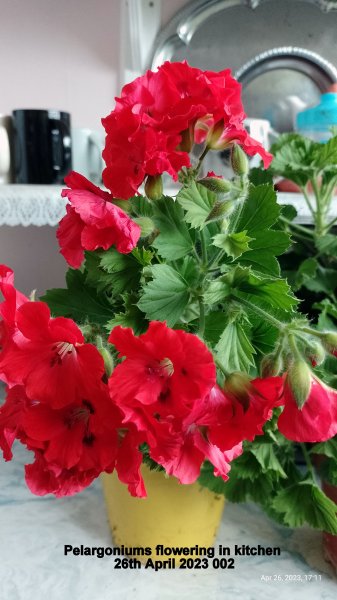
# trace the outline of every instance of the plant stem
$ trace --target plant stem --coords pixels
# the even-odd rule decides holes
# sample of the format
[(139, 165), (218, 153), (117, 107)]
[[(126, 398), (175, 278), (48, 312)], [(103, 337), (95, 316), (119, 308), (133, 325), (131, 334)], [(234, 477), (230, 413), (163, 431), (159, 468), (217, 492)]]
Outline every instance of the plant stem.
[(326, 225), (326, 233), (337, 221), (337, 217), (336, 217)]
[(314, 471), (313, 467), (308, 450), (307, 449), (305, 443), (300, 443), (300, 445), (303, 455), (305, 459), (306, 464), (311, 475), (314, 480)]
[(208, 272), (213, 266), (217, 266), (219, 262), (225, 253), (225, 251), (223, 250), (221, 250), (209, 261), (208, 266)]
[(322, 199), (319, 192), (316, 182), (312, 179), (312, 185), (315, 190), (316, 202), (317, 206), (315, 218), (315, 231), (316, 237), (318, 237), (324, 234), (325, 227), (324, 218), (324, 209), (322, 205)]
[(228, 377), (230, 373), (228, 372), (219, 360), (219, 359), (214, 356), (214, 361), (216, 365), (226, 378), (227, 377)]
[(202, 262), (204, 267), (206, 268), (207, 266), (207, 248), (205, 236), (204, 231), (201, 231), (200, 234), (201, 247), (202, 257)]
[(209, 151), (209, 148), (206, 146), (200, 156), (196, 167), (195, 170), (195, 172), (196, 176), (197, 176), (199, 172), (202, 165), (203, 160)]
[(303, 357), (298, 349), (294, 335), (290, 334), (289, 336), (288, 334), (288, 342), (293, 354), (297, 359), (302, 360)]
[(202, 338), (204, 336), (205, 326), (205, 307), (202, 298), (199, 298), (198, 303), (199, 301), (199, 336)]
[(311, 204), (311, 202), (305, 187), (301, 187), (301, 190), (302, 192), (308, 207), (313, 217), (313, 218), (315, 222), (315, 212)]
[(200, 234), (202, 262), (201, 263), (201, 276), (199, 281), (199, 285), (201, 286), (200, 294), (198, 299), (199, 307), (199, 336), (202, 337), (204, 336), (205, 326), (205, 308), (203, 298), (203, 289), (204, 281), (206, 277), (208, 269), (207, 268), (207, 264), (208, 260), (207, 255), (207, 247), (205, 235), (203, 231), (201, 231)]
[(253, 312), (259, 315), (263, 320), (267, 320), (273, 325), (281, 331), (285, 329), (285, 324), (271, 315), (267, 312), (261, 308), (253, 304), (249, 301), (241, 297), (233, 295), (233, 300), (241, 304)]
[(322, 336), (322, 332), (319, 332), (311, 328), (307, 327), (302, 327), (299, 329), (303, 332), (316, 337), (321, 338)]
[(314, 234), (311, 230), (298, 224), (294, 223), (285, 217), (281, 215), (280, 214), (279, 219), (281, 221), (288, 225), (296, 231), (298, 231), (312, 238)]

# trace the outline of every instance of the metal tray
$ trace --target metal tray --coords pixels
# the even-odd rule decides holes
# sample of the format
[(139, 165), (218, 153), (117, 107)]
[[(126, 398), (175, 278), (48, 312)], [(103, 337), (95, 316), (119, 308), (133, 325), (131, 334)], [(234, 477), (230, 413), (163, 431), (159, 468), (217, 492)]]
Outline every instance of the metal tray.
[(331, 63), (318, 54), (307, 49), (295, 47), (282, 47), (270, 49), (258, 55), (244, 65), (236, 72), (235, 77), (243, 84), (243, 100), (245, 109), (249, 116), (268, 119), (272, 124), (273, 128), (280, 132), (291, 131), (294, 125), (296, 114), (319, 97), (319, 93), (325, 93), (331, 84), (337, 82), (337, 68)]
[[(187, 60), (192, 65), (207, 69), (218, 70), (229, 67), (238, 75), (243, 85), (243, 103), (248, 117), (269, 119), (276, 130), (285, 131), (293, 129), (294, 114), (310, 105), (318, 103), (320, 94), (331, 82), (336, 81), (335, 65), (337, 61), (337, 1), (318, 0), (194, 0), (177, 13), (159, 35), (155, 42), (149, 67), (155, 68), (165, 60)], [(284, 51), (283, 55), (276, 56), (275, 52)]]

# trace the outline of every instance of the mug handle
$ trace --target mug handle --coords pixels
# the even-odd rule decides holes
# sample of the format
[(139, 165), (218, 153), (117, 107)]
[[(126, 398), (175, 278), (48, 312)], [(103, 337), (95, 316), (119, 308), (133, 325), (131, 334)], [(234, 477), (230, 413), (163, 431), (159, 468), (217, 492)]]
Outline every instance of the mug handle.
[(10, 149), (9, 138), (8, 133), (6, 129), (3, 125), (0, 125), (0, 178), (5, 180), (10, 174)]
[[(64, 142), (65, 138), (69, 138), (69, 145), (71, 150), (71, 137), (70, 128), (63, 121), (59, 120), (53, 126), (54, 129), (58, 130), (59, 134), (58, 136), (59, 154), (61, 158), (60, 165), (56, 165), (60, 168), (58, 169), (60, 176), (64, 177), (67, 173), (65, 169), (67, 166), (67, 162), (66, 151)], [(71, 170), (71, 166), (70, 164), (69, 170)], [(54, 151), (53, 153), (53, 160), (54, 158)]]
[(103, 158), (102, 157), (102, 153), (104, 145), (98, 133), (92, 131), (88, 139), (91, 146), (97, 150), (97, 168), (92, 172), (95, 177), (97, 174), (97, 180), (93, 183), (101, 183), (101, 174), (103, 170), (104, 166)]

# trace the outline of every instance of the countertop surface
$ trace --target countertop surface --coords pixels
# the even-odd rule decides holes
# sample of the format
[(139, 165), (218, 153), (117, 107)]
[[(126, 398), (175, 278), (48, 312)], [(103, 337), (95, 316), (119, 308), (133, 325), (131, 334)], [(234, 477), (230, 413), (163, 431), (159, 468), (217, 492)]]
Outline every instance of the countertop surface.
[[(269, 600), (276, 594), (278, 600), (293, 598), (300, 600), (335, 600), (337, 596), (337, 581), (330, 567), (322, 558), (321, 533), (305, 528), (293, 531), (274, 524), (255, 505), (226, 505), (216, 543), (233, 549), (237, 545), (281, 547), (281, 556), (235, 556), (235, 569), (230, 570), (210, 568), (202, 570), (163, 570), (155, 572), (151, 569), (114, 569), (114, 557), (106, 557), (64, 555), (64, 545), (110, 547), (112, 543), (99, 480), (77, 496), (60, 499), (33, 496), (24, 484), (23, 464), (31, 461), (30, 456), (19, 444), (15, 448), (15, 459), (9, 463), (0, 462), (0, 600), (113, 600), (117, 599), (164, 600), (176, 598), (180, 600), (218, 599)], [(290, 581), (294, 575), (297, 581)]]

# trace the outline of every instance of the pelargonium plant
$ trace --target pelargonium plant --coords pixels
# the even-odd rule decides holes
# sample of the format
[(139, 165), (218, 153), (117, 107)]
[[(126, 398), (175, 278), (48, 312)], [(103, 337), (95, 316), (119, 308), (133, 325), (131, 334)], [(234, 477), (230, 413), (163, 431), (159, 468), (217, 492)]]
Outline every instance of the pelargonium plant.
[[(26, 467), (26, 483), (34, 494), (70, 495), (82, 490), (103, 472), (115, 471), (133, 496), (147, 496), (140, 468), (144, 462), (178, 479), (183, 485), (198, 481), (212, 489), (228, 479), (232, 461), (240, 467), (232, 470), (231, 485), (240, 487), (240, 469), (247, 469), (246, 455), (261, 438), (265, 461), (279, 473), (279, 493), (271, 509), (284, 515), (289, 506), (281, 497), (294, 484), (292, 472), (278, 467), (281, 439), (298, 441), (306, 452), (305, 442), (322, 442), (337, 434), (337, 392), (320, 380), (313, 367), (320, 350), (315, 329), (297, 310), (297, 301), (286, 280), (282, 278), (276, 256), (285, 252), (291, 240), (281, 228), (278, 220), (282, 212), (271, 184), (254, 185), (249, 181), (247, 155), (259, 154), (267, 168), (273, 157), (246, 133), (239, 86), (228, 69), (217, 73), (192, 68), (186, 63), (165, 63), (155, 72), (150, 71), (124, 87), (112, 113), (102, 121), (106, 131), (103, 179), (105, 191), (75, 172), (68, 174), (63, 195), (69, 201), (57, 232), (61, 252), (69, 265), (66, 289), (50, 289), (40, 301), (26, 297), (14, 288), (13, 271), (3, 264), (0, 273), (0, 286), (2, 293), (0, 374), (8, 392), (0, 413), (0, 444), (5, 460), (12, 459), (12, 444), (17, 438), (35, 457)], [(301, 491), (308, 485), (317, 518), (312, 524), (337, 533), (336, 506), (305, 473), (294, 482)], [(201, 168), (207, 152), (230, 148), (233, 176), (230, 181), (213, 172), (201, 177)], [(167, 173), (181, 185), (174, 198), (163, 193), (162, 173)], [(320, 341), (330, 353), (337, 350), (337, 333), (321, 332)]]

